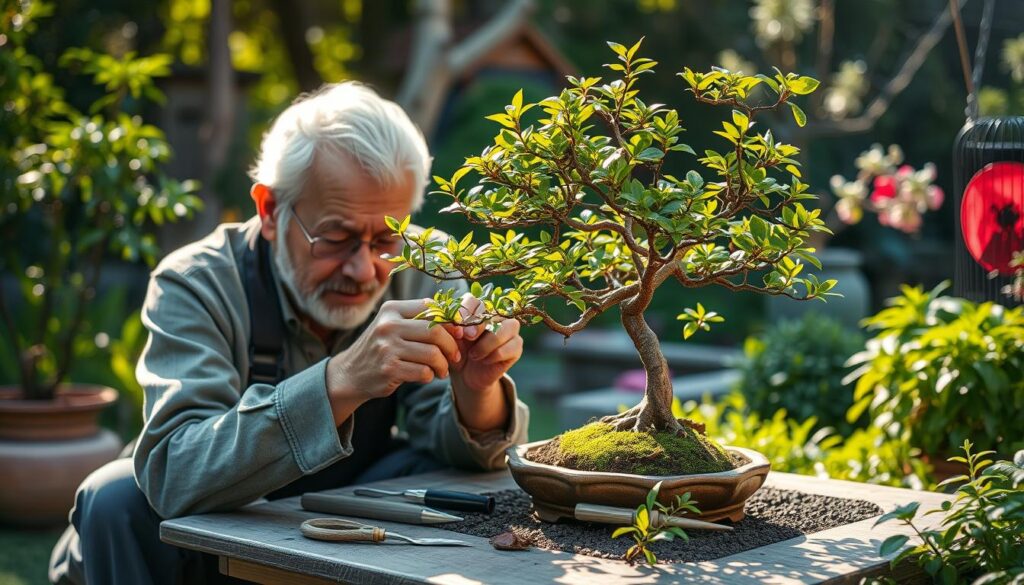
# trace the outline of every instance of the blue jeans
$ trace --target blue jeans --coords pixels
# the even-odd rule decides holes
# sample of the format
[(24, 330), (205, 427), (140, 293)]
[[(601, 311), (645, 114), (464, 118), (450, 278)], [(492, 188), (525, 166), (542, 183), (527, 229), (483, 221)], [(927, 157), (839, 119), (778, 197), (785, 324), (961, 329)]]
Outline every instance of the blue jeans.
[[(54, 584), (153, 585), (244, 583), (219, 574), (216, 557), (176, 547), (162, 542), (159, 537), (159, 525), (162, 520), (150, 506), (135, 480), (132, 459), (115, 459), (87, 477), (77, 491), (75, 504), (70, 514), (70, 524), (57, 543), (51, 555), (48, 579)], [(441, 465), (424, 453), (404, 447), (380, 459), (350, 483), (363, 483), (440, 469)]]

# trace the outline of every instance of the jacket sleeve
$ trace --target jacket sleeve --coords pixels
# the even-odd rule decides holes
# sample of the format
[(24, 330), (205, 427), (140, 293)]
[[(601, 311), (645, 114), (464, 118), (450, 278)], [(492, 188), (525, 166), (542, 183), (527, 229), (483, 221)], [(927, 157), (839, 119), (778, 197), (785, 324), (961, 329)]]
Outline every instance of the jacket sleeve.
[(443, 463), (466, 470), (497, 470), (505, 467), (505, 451), (508, 447), (526, 442), (529, 419), (529, 408), (517, 398), (514, 381), (507, 374), (501, 381), (510, 416), (506, 429), (477, 433), (470, 432), (460, 421), (453, 391), (447, 380), (438, 380), (412, 390), (403, 397), (406, 410), (406, 428), (412, 447), (432, 454)]
[[(467, 470), (494, 470), (505, 468), (505, 451), (508, 447), (526, 442), (529, 420), (529, 409), (517, 396), (514, 382), (507, 374), (501, 381), (510, 416), (506, 429), (479, 433), (470, 432), (460, 421), (454, 393), (447, 379), (439, 380), (414, 388), (401, 396), (406, 412), (406, 428), (412, 447), (430, 453), (446, 464)], [(410, 270), (399, 274), (407, 279), (402, 285), (404, 298), (430, 298), (438, 287), (434, 280)], [(464, 280), (448, 281), (458, 298), (469, 290)]]
[[(144, 426), (134, 453), (135, 476), (152, 507), (164, 518), (240, 507), (296, 479), (319, 470), (351, 454), (352, 417), (336, 429), (326, 392), (326, 359), (275, 385), (254, 384), (241, 394), (242, 382), (232, 357), (240, 345), (234, 336), (249, 329), (238, 312), (227, 311), (227, 299), (208, 269), (195, 274), (164, 271), (153, 276), (141, 317), (150, 334), (135, 373), (144, 390)], [(205, 278), (212, 280), (197, 286), (195, 280)]]

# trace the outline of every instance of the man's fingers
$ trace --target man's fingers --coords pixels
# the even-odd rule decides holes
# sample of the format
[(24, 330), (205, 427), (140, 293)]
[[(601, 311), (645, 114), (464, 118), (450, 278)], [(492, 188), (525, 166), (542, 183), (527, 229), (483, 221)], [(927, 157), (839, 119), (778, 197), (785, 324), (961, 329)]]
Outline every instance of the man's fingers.
[(520, 337), (516, 337), (503, 345), (489, 355), (484, 361), (484, 363), (491, 364), (496, 364), (506, 362), (511, 360), (516, 361), (521, 357), (523, 350), (523, 339)]
[(436, 372), (431, 367), (421, 363), (402, 361), (395, 366), (394, 372), (390, 372), (394, 378), (403, 382), (413, 382), (426, 384), (434, 380), (436, 376)]
[(412, 342), (420, 342), (436, 346), (443, 354), (446, 359), (451, 362), (457, 362), (462, 359), (457, 343), (451, 334), (442, 326), (429, 327), (427, 321), (406, 320), (397, 325), (400, 329), (399, 334), (402, 339)]
[[(398, 351), (398, 357), (404, 362), (425, 366), (430, 368), (434, 376), (438, 378), (446, 378), (449, 374), (449, 363), (445, 356), (437, 346), (429, 343), (423, 343), (410, 341), (405, 343)], [(407, 381), (420, 381), (418, 378)]]
[(507, 319), (498, 323), (498, 327), (496, 333), (485, 332), (477, 341), (471, 349), (468, 357), (471, 359), (485, 359), (495, 350), (508, 342), (512, 339), (518, 336), (520, 329), (520, 324), (517, 320), (511, 319)]

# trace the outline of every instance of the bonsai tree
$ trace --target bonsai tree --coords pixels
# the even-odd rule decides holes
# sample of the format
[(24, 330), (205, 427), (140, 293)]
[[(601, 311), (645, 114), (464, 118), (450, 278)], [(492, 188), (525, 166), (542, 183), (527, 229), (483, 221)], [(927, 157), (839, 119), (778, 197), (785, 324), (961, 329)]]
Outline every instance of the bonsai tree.
[[(698, 102), (722, 107), (730, 114), (716, 134), (725, 141), (726, 149), (696, 155), (691, 147), (678, 141), (683, 130), (676, 110), (641, 100), (636, 85), (640, 76), (654, 72), (655, 61), (637, 56), (641, 42), (630, 47), (608, 42), (618, 61), (605, 66), (620, 77), (605, 83), (598, 77), (568, 78), (569, 88), (536, 104), (523, 104), (521, 90), (503, 112), (487, 117), (501, 126), (492, 144), (471, 158), (449, 179), (435, 177), (439, 193), (454, 199), (444, 211), (459, 213), (490, 231), (486, 244), (475, 243), (473, 233), (445, 240), (433, 236), (433, 229), (410, 230), (408, 218), (387, 220), (406, 243), (395, 271), (414, 268), (440, 279), (467, 278), (484, 311), (467, 319), (452, 291), (438, 292), (420, 317), (436, 323), (485, 324), (498, 317), (543, 324), (567, 337), (583, 329), (596, 316), (618, 305), (622, 323), (636, 347), (647, 374), (646, 395), (636, 407), (602, 420), (618, 430), (671, 432), (682, 437), (690, 430), (672, 415), (672, 384), (659, 341), (643, 316), (657, 288), (673, 277), (685, 287), (719, 286), (804, 299), (823, 299), (835, 282), (800, 277), (805, 262), (819, 265), (806, 241), (812, 231), (827, 231), (817, 211), (806, 209), (799, 201), (814, 198), (800, 178), (796, 147), (776, 141), (770, 130), (759, 131), (754, 120), (762, 112), (787, 106), (800, 125), (806, 118), (791, 98), (814, 91), (817, 80), (792, 74), (750, 76), (717, 68), (705, 74), (686, 69), (679, 73)], [(679, 314), (685, 338), (724, 319), (700, 304)], [(669, 156), (696, 156), (689, 171), (677, 177), (663, 171)], [(553, 318), (550, 302), (565, 302), (579, 312), (574, 321), (563, 323)], [(526, 123), (523, 115), (535, 107), (545, 113), (537, 123)], [(754, 101), (753, 90), (765, 86), (771, 99)], [(511, 285), (481, 284), (480, 280), (505, 276)], [(472, 171), (479, 179), (467, 190), (460, 183)], [(528, 238), (522, 228), (534, 228), (538, 236)]]
[[(152, 226), (190, 216), (199, 206), (192, 181), (181, 183), (165, 178), (159, 168), (171, 154), (162, 132), (134, 115), (143, 98), (163, 101), (152, 80), (169, 73), (170, 58), (164, 54), (141, 58), (129, 53), (122, 58), (71, 48), (59, 59), (62, 67), (90, 75), (105, 91), (86, 114), (78, 111), (64, 99), (64, 92), (40, 60), (28, 52), (26, 40), (38, 25), (37, 20), (53, 11), (51, 4), (32, 2), (0, 15), (0, 69), (0, 191), (0, 323), (6, 354), (0, 359), (17, 372), (25, 398), (49, 399), (69, 374), (76, 354), (93, 341), (82, 334), (88, 331), (87, 307), (94, 302), (104, 256), (111, 251), (127, 260), (154, 263), (157, 252)], [(20, 296), (9, 294), (7, 274), (17, 283)]]

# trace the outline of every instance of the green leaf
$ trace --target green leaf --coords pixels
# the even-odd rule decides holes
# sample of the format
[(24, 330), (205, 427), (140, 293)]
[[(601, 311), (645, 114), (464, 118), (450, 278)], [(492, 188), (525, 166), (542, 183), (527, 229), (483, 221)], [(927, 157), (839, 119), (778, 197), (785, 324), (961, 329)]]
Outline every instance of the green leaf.
[(640, 506), (635, 515), (635, 523), (636, 527), (642, 534), (646, 535), (650, 526), (649, 519), (649, 514), (647, 508)]
[(395, 232), (400, 232), (401, 224), (398, 220), (390, 216), (385, 216), (385, 222), (388, 228)]
[(746, 115), (741, 112), (737, 110), (733, 110), (732, 115), (733, 122), (735, 125), (741, 132), (746, 130), (749, 125), (749, 119)]
[(607, 45), (618, 55), (623, 57), (628, 53), (628, 49), (623, 45), (615, 42), (607, 41)]
[(621, 527), (616, 529), (612, 534), (611, 538), (617, 538), (623, 535), (637, 532), (636, 528), (632, 526)]
[(880, 547), (879, 552), (879, 556), (889, 556), (901, 550), (910, 538), (906, 535), (899, 534), (891, 536), (885, 539)]
[(898, 506), (891, 511), (879, 517), (874, 526), (888, 521), (893, 519), (910, 520), (914, 518), (920, 505), (920, 502), (912, 502), (902, 506)]
[(805, 76), (801, 76), (796, 79), (788, 81), (788, 85), (791, 92), (800, 95), (806, 95), (812, 93), (820, 85), (819, 81), (813, 78)]
[(803, 127), (807, 124), (807, 119), (806, 115), (801, 108), (794, 103), (788, 101), (787, 104), (791, 109), (796, 122), (799, 127)]
[(636, 158), (640, 160), (651, 161), (655, 161), (660, 160), (664, 157), (664, 153), (661, 149), (654, 147), (650, 147), (643, 150)]
[(514, 109), (517, 114), (522, 111), (523, 99), (523, 90), (519, 89), (513, 97), (512, 101), (512, 105)]
[(646, 506), (649, 510), (654, 508), (654, 505), (657, 500), (658, 494), (660, 490), (662, 484), (661, 480), (655, 484), (655, 485), (648, 493), (646, 499)]

